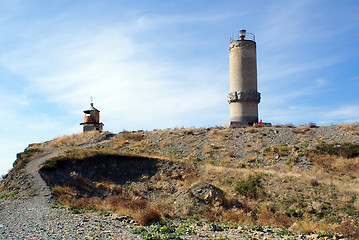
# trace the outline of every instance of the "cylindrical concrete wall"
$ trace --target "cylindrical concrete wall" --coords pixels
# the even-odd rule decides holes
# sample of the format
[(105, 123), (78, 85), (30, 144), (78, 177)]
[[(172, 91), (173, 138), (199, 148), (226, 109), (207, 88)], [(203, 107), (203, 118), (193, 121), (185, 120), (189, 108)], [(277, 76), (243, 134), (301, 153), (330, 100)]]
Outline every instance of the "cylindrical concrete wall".
[(230, 105), (230, 125), (242, 125), (249, 124), (251, 125), (258, 122), (258, 104), (260, 100), (260, 95), (257, 91), (257, 75), (256, 52), (256, 42), (251, 40), (238, 40), (230, 43), (229, 47), (230, 63), (230, 92), (228, 95), (228, 101)]
[(231, 43), (229, 47), (230, 63), (230, 92), (240, 91), (247, 90), (253, 90), (257, 91), (257, 76), (256, 53), (256, 44), (254, 41), (246, 40), (240, 40)]

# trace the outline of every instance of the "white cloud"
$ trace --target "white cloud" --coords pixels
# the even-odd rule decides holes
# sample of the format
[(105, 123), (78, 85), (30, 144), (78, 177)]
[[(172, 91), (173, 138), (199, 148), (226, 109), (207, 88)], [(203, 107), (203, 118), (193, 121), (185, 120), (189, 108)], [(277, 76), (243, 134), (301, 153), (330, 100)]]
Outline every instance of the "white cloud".
[(338, 120), (344, 123), (350, 123), (359, 122), (359, 106), (357, 105), (343, 105), (345, 106), (341, 106), (335, 109), (332, 109), (326, 112), (323, 112), (325, 119), (327, 119), (332, 120), (329, 122), (338, 122)]
[[(90, 96), (94, 96), (96, 104), (104, 114), (122, 122), (118, 124), (128, 125), (132, 128), (146, 128), (161, 127), (161, 125), (178, 124), (185, 121), (182, 115), (198, 112), (203, 113), (199, 117), (206, 118), (206, 111), (223, 102), (225, 98), (217, 81), (219, 74), (210, 68), (210, 62), (199, 64), (195, 66), (188, 66), (186, 62), (178, 63), (175, 58), (171, 63), (165, 59), (176, 57), (159, 55), (156, 50), (157, 39), (149, 39), (139, 43), (128, 28), (119, 28), (115, 26), (108, 26), (97, 32), (90, 31), (80, 36), (66, 34), (62, 35), (56, 34), (48, 36), (41, 41), (23, 45), (22, 47), (4, 54), (2, 62), (9, 69), (27, 78), (29, 82), (30, 93), (45, 96), (46, 101), (56, 103), (73, 114), (79, 113), (88, 103)], [(107, 127), (116, 124), (108, 118)]]
[(296, 125), (305, 124), (309, 122), (314, 122), (320, 125), (336, 124), (347, 123), (354, 123), (359, 122), (359, 107), (355, 105), (346, 105), (340, 106), (334, 109), (329, 106), (324, 107), (316, 105), (311, 106), (303, 105), (291, 105), (287, 106), (282, 106), (277, 108), (262, 108), (260, 112), (263, 119), (263, 121), (272, 121), (272, 124), (281, 123), (292, 123)]

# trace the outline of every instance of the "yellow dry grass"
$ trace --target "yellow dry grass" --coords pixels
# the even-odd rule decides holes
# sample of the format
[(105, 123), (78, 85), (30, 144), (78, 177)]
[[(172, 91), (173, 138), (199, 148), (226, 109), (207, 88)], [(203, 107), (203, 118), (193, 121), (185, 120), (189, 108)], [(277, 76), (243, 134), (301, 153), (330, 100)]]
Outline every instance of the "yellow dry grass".
[(113, 148), (114, 150), (120, 148), (124, 145), (128, 143), (129, 141), (125, 139), (121, 139), (115, 142), (116, 143), (112, 146), (112, 150)]
[(203, 151), (206, 153), (211, 153), (213, 150), (214, 149), (210, 146), (207, 145), (203, 146)]
[(332, 155), (326, 154), (322, 154), (324, 155), (312, 155), (310, 160), (312, 161), (317, 168), (322, 169), (323, 169), (328, 172), (331, 172), (336, 175), (341, 174), (349, 175), (353, 177), (359, 177), (359, 157), (351, 158), (347, 158), (339, 156)]
[(290, 231), (295, 232), (309, 233), (318, 232), (331, 232), (333, 229), (333, 225), (328, 223), (325, 221), (316, 222), (314, 221), (305, 220), (301, 221), (296, 221), (289, 229)]
[(248, 162), (254, 162), (256, 159), (256, 157), (252, 155), (249, 155), (244, 159)]
[(359, 133), (359, 132), (355, 127), (358, 125), (356, 124), (341, 124), (343, 125), (338, 125), (339, 128), (345, 130), (349, 131), (350, 133), (354, 135), (358, 135)]
[(299, 126), (297, 127), (292, 129), (293, 134), (294, 133), (301, 134), (305, 134), (309, 132), (310, 130), (310, 126)]
[(165, 147), (171, 145), (171, 142), (169, 141), (162, 141), (160, 145), (161, 147)]
[(84, 132), (77, 134), (69, 135), (65, 135), (54, 139), (49, 142), (48, 145), (50, 147), (57, 148), (61, 148), (76, 147), (82, 145), (91, 143), (93, 138), (97, 137), (102, 134), (103, 133), (101, 133), (97, 131), (87, 131), (89, 132)]

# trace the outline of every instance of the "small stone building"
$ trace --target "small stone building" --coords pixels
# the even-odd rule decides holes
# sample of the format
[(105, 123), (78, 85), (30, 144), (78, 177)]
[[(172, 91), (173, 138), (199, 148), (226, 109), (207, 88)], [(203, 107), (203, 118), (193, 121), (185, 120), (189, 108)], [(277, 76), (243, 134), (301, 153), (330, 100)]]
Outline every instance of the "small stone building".
[(85, 115), (84, 118), (84, 122), (79, 124), (83, 126), (83, 132), (90, 131), (102, 131), (103, 129), (104, 124), (100, 122), (100, 111), (94, 107), (92, 101), (90, 107), (90, 108), (86, 110), (84, 110)]

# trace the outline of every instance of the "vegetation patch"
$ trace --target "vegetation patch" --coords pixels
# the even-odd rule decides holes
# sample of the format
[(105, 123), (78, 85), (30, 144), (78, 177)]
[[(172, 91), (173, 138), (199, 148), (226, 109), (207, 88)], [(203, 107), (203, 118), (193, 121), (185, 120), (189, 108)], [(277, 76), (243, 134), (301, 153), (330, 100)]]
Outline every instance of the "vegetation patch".
[(260, 183), (260, 178), (259, 176), (255, 176), (249, 175), (247, 179), (245, 180), (238, 181), (235, 186), (235, 190), (240, 194), (249, 198), (256, 199), (257, 199), (261, 196), (265, 196), (266, 195), (263, 189), (261, 188)]
[(166, 240), (168, 239), (177, 240), (183, 239), (182, 235), (186, 233), (193, 233), (194, 231), (192, 228), (178, 227), (173, 226), (170, 221), (154, 221), (156, 222), (152, 222), (151, 226), (147, 229), (143, 227), (138, 227), (132, 230), (131, 233), (133, 234), (137, 234), (141, 235), (143, 239), (153, 239)]
[(23, 152), (17, 154), (17, 159), (14, 163), (13, 166), (17, 169), (23, 169), (26, 165), (29, 161), (30, 162), (32, 157), (40, 154), (44, 152), (44, 150), (39, 148), (31, 148), (29, 147)]
[(41, 166), (40, 170), (55, 170), (59, 168), (61, 168), (68, 165), (69, 164), (73, 164), (78, 161), (82, 160), (86, 160), (98, 158), (106, 159), (109, 158), (125, 156), (130, 156), (127, 154), (114, 152), (114, 151), (107, 150), (103, 150), (87, 149), (76, 148), (76, 149), (69, 150), (64, 153), (54, 156), (45, 161)]
[(48, 142), (44, 143), (47, 147), (54, 148), (70, 148), (82, 146), (88, 144), (94, 143), (105, 140), (109, 139), (113, 134), (106, 132), (90, 131), (86, 131), (88, 132), (83, 132), (78, 134), (66, 135), (56, 138)]
[(353, 158), (359, 156), (359, 144), (347, 143), (336, 143), (334, 144), (322, 144), (317, 146), (316, 151), (317, 153), (324, 154), (334, 155), (343, 157), (348, 158)]

